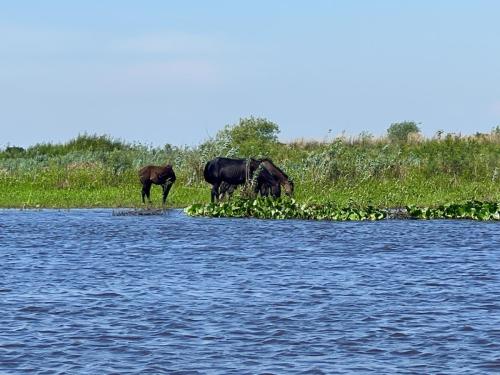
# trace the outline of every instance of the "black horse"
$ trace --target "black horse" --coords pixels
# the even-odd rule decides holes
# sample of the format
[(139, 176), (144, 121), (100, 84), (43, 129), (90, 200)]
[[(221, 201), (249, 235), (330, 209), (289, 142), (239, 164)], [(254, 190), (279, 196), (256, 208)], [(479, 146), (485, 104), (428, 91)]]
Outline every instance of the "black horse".
[[(271, 175), (263, 168), (259, 168), (261, 161), (253, 158), (247, 159), (234, 159), (222, 157), (218, 157), (206, 163), (204, 170), (204, 177), (206, 181), (212, 185), (211, 194), (211, 201), (219, 200), (220, 196), (228, 191), (232, 192), (236, 186), (244, 184), (256, 180), (255, 190), (257, 191), (263, 183), (269, 181)], [(253, 175), (258, 170), (257, 176)], [(219, 190), (221, 186), (222, 184), (222, 190)]]
[[(251, 182), (253, 186), (254, 193), (256, 194), (260, 193), (261, 196), (269, 196), (270, 194), (275, 198), (279, 197), (281, 193), (280, 185), (278, 180), (274, 177), (260, 164), (253, 177)], [(230, 199), (236, 188), (237, 190), (238, 185), (233, 185), (223, 180), (219, 187), (219, 199), (223, 199), (227, 195)]]
[[(215, 165), (232, 166), (229, 170), (231, 173), (226, 173), (220, 180), (216, 191), (212, 187), (212, 201), (223, 198), (225, 194), (232, 195), (237, 186), (243, 184), (249, 179), (253, 184), (255, 194), (259, 193), (263, 196), (272, 195), (275, 199), (281, 196), (281, 185), (284, 186), (286, 194), (291, 196), (294, 188), (293, 183), (283, 171), (273, 164), (270, 159), (239, 159), (217, 158), (207, 163), (205, 170), (205, 180), (214, 186), (215, 177), (209, 180), (207, 177), (207, 167), (210, 163), (211, 166)], [(250, 170), (245, 176), (245, 180), (239, 179), (239, 183), (234, 183), (234, 178), (228, 178), (228, 174), (234, 177), (235, 174), (241, 176), (244, 169), (248, 165)]]
[(142, 185), (142, 202), (145, 203), (145, 195), (147, 198), (149, 203), (151, 203), (150, 195), (150, 191), (152, 184), (161, 185), (163, 190), (162, 204), (165, 205), (167, 197), (172, 186), (176, 179), (175, 174), (171, 165), (167, 164), (166, 166), (159, 166), (149, 165), (144, 167), (139, 170), (139, 178)]

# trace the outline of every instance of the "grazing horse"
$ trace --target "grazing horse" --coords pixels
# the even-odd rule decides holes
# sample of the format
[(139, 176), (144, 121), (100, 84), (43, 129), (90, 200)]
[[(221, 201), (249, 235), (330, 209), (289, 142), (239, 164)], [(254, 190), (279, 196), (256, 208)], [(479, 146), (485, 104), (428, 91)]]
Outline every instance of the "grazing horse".
[(260, 161), (255, 159), (234, 159), (222, 157), (216, 157), (216, 158), (206, 163), (204, 170), (204, 177), (207, 182), (212, 185), (211, 194), (211, 201), (213, 202), (220, 199), (219, 189), (222, 183), (223, 185), (222, 195), (229, 189), (235, 190), (232, 186), (242, 185), (252, 180), (255, 172), (258, 168), (260, 164)]
[(294, 185), (292, 180), (279, 168), (269, 159), (265, 158), (260, 160), (262, 165), (269, 174), (270, 174), (271, 178), (266, 181), (259, 187), (261, 195), (266, 196), (270, 194), (275, 198), (281, 197), (281, 185), (283, 185), (286, 195), (292, 196), (294, 189)]
[[(279, 181), (273, 176), (269, 172), (263, 165), (261, 162), (250, 181), (253, 187), (254, 193), (257, 194), (260, 192), (261, 196), (268, 196), (270, 191), (276, 191), (276, 189), (280, 190)], [(230, 198), (238, 186), (229, 183), (223, 180), (219, 187), (219, 199), (221, 199), (227, 194)]]
[[(255, 184), (255, 193), (260, 193), (261, 196), (267, 196), (271, 195), (273, 198), (277, 198), (281, 196), (281, 185), (283, 185), (285, 189), (285, 193), (289, 196), (293, 195), (294, 186), (293, 181), (279, 168), (269, 159), (261, 159), (256, 161), (261, 162), (255, 172), (257, 174), (253, 177)], [(219, 199), (222, 199), (225, 194), (231, 196), (237, 186), (223, 180), (219, 188)]]
[(150, 191), (152, 184), (161, 185), (163, 190), (162, 204), (165, 205), (167, 197), (172, 186), (176, 179), (175, 174), (171, 165), (169, 164), (163, 166), (159, 166), (149, 165), (144, 167), (139, 170), (139, 178), (142, 185), (142, 202), (145, 203), (145, 195), (149, 202), (151, 203), (150, 195)]

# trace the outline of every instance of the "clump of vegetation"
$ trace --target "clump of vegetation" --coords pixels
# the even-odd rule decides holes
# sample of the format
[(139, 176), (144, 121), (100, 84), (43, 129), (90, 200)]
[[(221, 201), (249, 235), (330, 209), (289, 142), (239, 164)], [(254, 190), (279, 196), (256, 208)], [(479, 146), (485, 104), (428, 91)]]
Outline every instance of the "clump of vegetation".
[(500, 220), (500, 204), (496, 202), (469, 201), (462, 204), (452, 203), (436, 206), (438, 207), (420, 207), (412, 205), (407, 207), (407, 211), (410, 217), (418, 219), (468, 219), (484, 221), (491, 220)]
[(114, 139), (106, 135), (95, 135), (81, 134), (66, 143), (62, 144), (40, 143), (32, 146), (26, 149), (14, 146), (7, 147), (4, 151), (0, 153), (0, 158), (13, 158), (22, 157), (29, 158), (39, 156), (52, 157), (66, 155), (70, 153), (79, 152), (91, 153), (92, 152), (107, 152), (129, 150), (133, 147), (119, 140)]
[(394, 213), (390, 213), (389, 210), (376, 208), (371, 205), (363, 208), (353, 205), (342, 207), (330, 202), (325, 204), (298, 203), (295, 199), (284, 198), (275, 200), (268, 198), (244, 199), (238, 198), (233, 200), (224, 202), (203, 204), (193, 204), (184, 209), (189, 216), (226, 217), (236, 218), (249, 217), (264, 219), (295, 219), (318, 220), (346, 221), (357, 220), (379, 220), (391, 217), (397, 218), (406, 217), (416, 219), (467, 219), (484, 221), (493, 220), (500, 220), (500, 203), (492, 202), (469, 201), (462, 204), (452, 203), (431, 207), (421, 207), (413, 205), (406, 206), (406, 211), (398, 210)]
[(404, 143), (407, 142), (409, 138), (412, 134), (416, 134), (420, 133), (420, 129), (415, 121), (404, 121), (403, 122), (395, 123), (391, 124), (387, 131), (388, 137), (391, 141), (396, 142), (400, 142)]
[(187, 207), (184, 211), (191, 216), (226, 217), (251, 217), (265, 219), (297, 219), (342, 221), (349, 220), (379, 220), (384, 218), (388, 215), (386, 211), (369, 206), (365, 208), (361, 208), (353, 206), (340, 207), (332, 203), (324, 204), (299, 203), (293, 199), (283, 198), (279, 199), (263, 198), (260, 197), (255, 199), (244, 199), (238, 198), (225, 202), (202, 204), (194, 204)]
[(255, 157), (269, 155), (272, 149), (278, 142), (278, 135), (280, 131), (278, 125), (266, 119), (251, 117), (240, 119), (238, 124), (228, 125), (218, 132), (215, 138), (216, 142), (225, 143), (233, 152), (241, 157)]

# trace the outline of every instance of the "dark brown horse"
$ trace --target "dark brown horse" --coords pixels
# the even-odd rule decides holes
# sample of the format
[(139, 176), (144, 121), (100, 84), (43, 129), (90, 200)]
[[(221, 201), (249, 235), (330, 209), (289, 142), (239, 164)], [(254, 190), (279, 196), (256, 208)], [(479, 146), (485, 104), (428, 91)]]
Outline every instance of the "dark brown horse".
[(265, 158), (260, 160), (263, 168), (270, 174), (271, 178), (267, 178), (259, 187), (260, 194), (263, 196), (266, 196), (270, 194), (275, 198), (281, 197), (281, 186), (283, 186), (285, 190), (285, 195), (292, 196), (294, 189), (294, 185), (292, 180), (279, 168), (269, 159)]
[(161, 185), (163, 190), (163, 196), (162, 201), (163, 205), (165, 205), (167, 197), (172, 186), (176, 179), (175, 174), (171, 165), (169, 164), (163, 166), (159, 166), (149, 165), (144, 167), (139, 170), (139, 178), (142, 185), (142, 202), (145, 203), (145, 196), (151, 204), (150, 191), (152, 184)]

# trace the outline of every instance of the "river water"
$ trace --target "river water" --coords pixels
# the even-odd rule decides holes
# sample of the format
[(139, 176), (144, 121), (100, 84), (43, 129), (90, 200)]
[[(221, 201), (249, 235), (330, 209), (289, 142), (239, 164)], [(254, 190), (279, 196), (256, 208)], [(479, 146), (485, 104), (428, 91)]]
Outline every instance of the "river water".
[(332, 222), (189, 218), (177, 209), (158, 216), (114, 216), (111, 210), (30, 211), (0, 210), (0, 374), (197, 374), (277, 374), (414, 373), (479, 374), (500, 372), (500, 223), (464, 221), (428, 221)]

